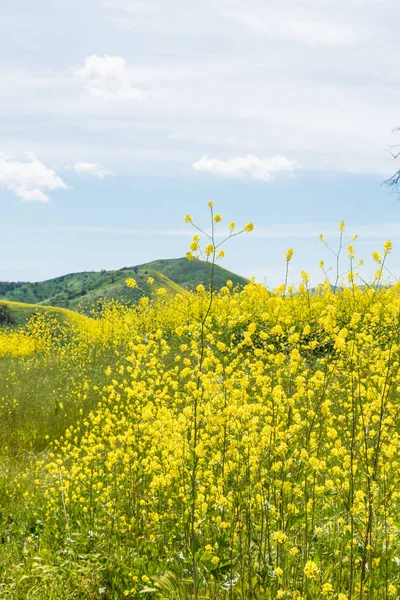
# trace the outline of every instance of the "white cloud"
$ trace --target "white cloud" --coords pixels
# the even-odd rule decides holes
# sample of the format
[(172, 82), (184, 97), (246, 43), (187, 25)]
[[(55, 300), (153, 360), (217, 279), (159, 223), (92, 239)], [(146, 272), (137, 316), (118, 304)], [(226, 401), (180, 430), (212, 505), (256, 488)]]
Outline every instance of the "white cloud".
[(106, 55), (102, 56), (94, 55), (86, 57), (84, 67), (76, 71), (76, 74), (82, 82), (84, 88), (88, 95), (98, 98), (109, 100), (127, 101), (141, 98), (141, 91), (134, 86), (130, 69), (128, 64), (124, 58), (117, 56), (112, 56)]
[(95, 163), (83, 162), (77, 162), (72, 168), (78, 175), (83, 176), (95, 177), (101, 179), (102, 179), (106, 176), (112, 174), (100, 165)]
[(274, 156), (261, 159), (253, 155), (249, 155), (244, 157), (239, 157), (226, 160), (211, 159), (205, 156), (193, 164), (193, 169), (197, 171), (207, 172), (229, 177), (249, 177), (270, 182), (275, 174), (282, 172), (292, 172), (297, 164), (283, 156)]
[(61, 189), (67, 189), (67, 185), (62, 180), (55, 171), (49, 168), (33, 155), (29, 155), (29, 161), (21, 162), (12, 158), (0, 155), (0, 184), (13, 192), (20, 198), (27, 201), (49, 202), (49, 195), (45, 192)]
[[(0, 118), (3, 122), (0, 146), (16, 154), (30, 147), (46, 164), (73, 165), (82, 156), (97, 164), (105, 164), (116, 172), (180, 173), (184, 164), (191, 171), (193, 162), (207, 154), (213, 158), (267, 156), (271, 153), (296, 159), (304, 169), (344, 171), (390, 175), (394, 167), (385, 150), (399, 140), (390, 133), (399, 120), (398, 104), (400, 72), (396, 59), (400, 49), (400, 41), (388, 24), (396, 21), (398, 7), (395, 0), (386, 0), (384, 10), (378, 0), (271, 0), (265, 3), (258, 0), (169, 0), (87, 0), (96, 5), (96, 11), (85, 11), (82, 3), (59, 1), (62, 37), (70, 33), (66, 22), (90, 50), (79, 57), (79, 45), (75, 48), (73, 69), (58, 70), (67, 58), (57, 50), (42, 63), (38, 62), (39, 53), (23, 68), (12, 61), (0, 64)], [(46, 19), (38, 19), (35, 10), (25, 7), (39, 29), (31, 28), (45, 41), (47, 33)], [(18, 55), (15, 38), (3, 27), (11, 55)], [(83, 16), (76, 32), (76, 10)], [(134, 101), (141, 89), (146, 101)]]

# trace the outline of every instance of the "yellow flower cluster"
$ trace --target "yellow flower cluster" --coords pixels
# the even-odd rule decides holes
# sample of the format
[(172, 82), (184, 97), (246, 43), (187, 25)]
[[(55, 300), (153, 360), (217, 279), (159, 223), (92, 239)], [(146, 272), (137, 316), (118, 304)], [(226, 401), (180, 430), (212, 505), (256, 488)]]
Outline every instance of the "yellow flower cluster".
[(4, 331), (0, 331), (0, 358), (9, 355), (16, 357), (20, 357), (30, 355), (36, 351), (36, 344), (34, 340), (21, 331), (14, 332)]

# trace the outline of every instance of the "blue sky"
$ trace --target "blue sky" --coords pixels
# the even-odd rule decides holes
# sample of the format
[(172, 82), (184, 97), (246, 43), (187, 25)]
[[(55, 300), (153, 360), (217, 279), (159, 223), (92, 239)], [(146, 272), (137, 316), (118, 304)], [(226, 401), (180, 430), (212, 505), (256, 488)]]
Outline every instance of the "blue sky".
[(208, 201), (212, 199), (226, 221), (255, 222), (255, 232), (234, 240), (226, 250), (225, 267), (274, 285), (283, 279), (285, 250), (294, 247), (292, 281), (298, 281), (301, 269), (309, 270), (316, 281), (320, 258), (329, 262), (329, 254), (317, 239), (321, 231), (334, 241), (339, 220), (345, 219), (350, 234), (359, 233), (358, 254), (366, 258), (388, 238), (393, 239), (392, 270), (400, 274), (400, 205), (382, 182), (399, 166), (390, 159), (388, 149), (400, 139), (391, 131), (399, 122), (400, 69), (397, 60), (400, 44), (394, 24), (400, 16), (400, 9), (396, 1), (354, 0), (272, 0), (268, 3), (255, 0), (168, 0), (64, 0), (27, 3), (22, 0), (3, 0), (0, 10), (0, 253), (0, 280), (40, 280), (73, 271), (123, 267), (161, 258), (183, 256), (188, 247), (190, 231), (182, 219), (187, 212), (205, 225)]

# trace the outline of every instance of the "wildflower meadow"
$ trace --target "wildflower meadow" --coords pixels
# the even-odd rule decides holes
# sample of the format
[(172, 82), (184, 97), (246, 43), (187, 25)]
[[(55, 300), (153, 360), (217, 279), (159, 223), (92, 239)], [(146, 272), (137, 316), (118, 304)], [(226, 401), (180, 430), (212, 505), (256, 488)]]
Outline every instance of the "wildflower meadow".
[[(243, 288), (228, 282), (218, 292), (213, 285), (213, 271), (237, 235), (251, 236), (252, 222), (240, 228), (220, 216), (209, 203), (209, 224), (203, 229), (187, 214), (185, 224), (195, 232), (186, 259), (209, 263), (209, 283), (173, 296), (160, 288), (153, 294), (144, 291), (135, 307), (109, 302), (91, 315), (79, 314), (60, 323), (51, 312), (33, 316), (25, 327), (0, 329), (0, 598), (9, 600), (144, 599), (386, 600), (400, 597), (400, 284), (385, 282), (391, 242), (372, 256), (378, 268), (368, 281), (361, 277), (354, 238), (348, 239), (343, 222), (339, 225), (337, 250), (320, 237), (332, 254), (333, 274), (321, 262), (322, 284), (312, 288), (307, 272), (301, 272), (302, 284), (290, 287), (292, 249), (283, 257), (282, 284), (273, 290), (252, 280)], [(127, 286), (141, 290), (134, 278), (127, 279)]]

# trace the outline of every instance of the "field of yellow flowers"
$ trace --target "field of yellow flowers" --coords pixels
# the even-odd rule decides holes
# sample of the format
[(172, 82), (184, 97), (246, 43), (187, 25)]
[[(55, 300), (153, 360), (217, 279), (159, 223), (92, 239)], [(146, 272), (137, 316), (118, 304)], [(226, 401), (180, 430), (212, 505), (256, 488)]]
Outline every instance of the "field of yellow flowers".
[[(204, 286), (172, 298), (158, 294), (154, 300), (144, 296), (135, 309), (111, 303), (98, 316), (61, 324), (44, 315), (33, 320), (25, 330), (0, 332), (0, 598), (43, 600), (149, 598), (188, 599), (289, 599), (380, 600), (400, 597), (400, 339), (400, 285), (380, 286), (383, 267), (392, 245), (387, 242), (382, 256), (374, 254), (380, 267), (372, 284), (356, 285), (355, 248), (347, 246), (349, 266), (348, 284), (339, 288), (326, 282), (311, 291), (306, 272), (298, 289), (283, 285), (272, 291), (252, 281), (243, 289), (234, 289), (230, 282), (218, 292)], [(214, 224), (202, 252), (210, 264), (211, 283), (213, 263), (224, 254), (215, 241)], [(195, 259), (205, 232), (197, 232), (187, 259)], [(236, 234), (234, 223), (229, 223), (229, 238)], [(212, 212), (213, 224), (222, 219)]]

